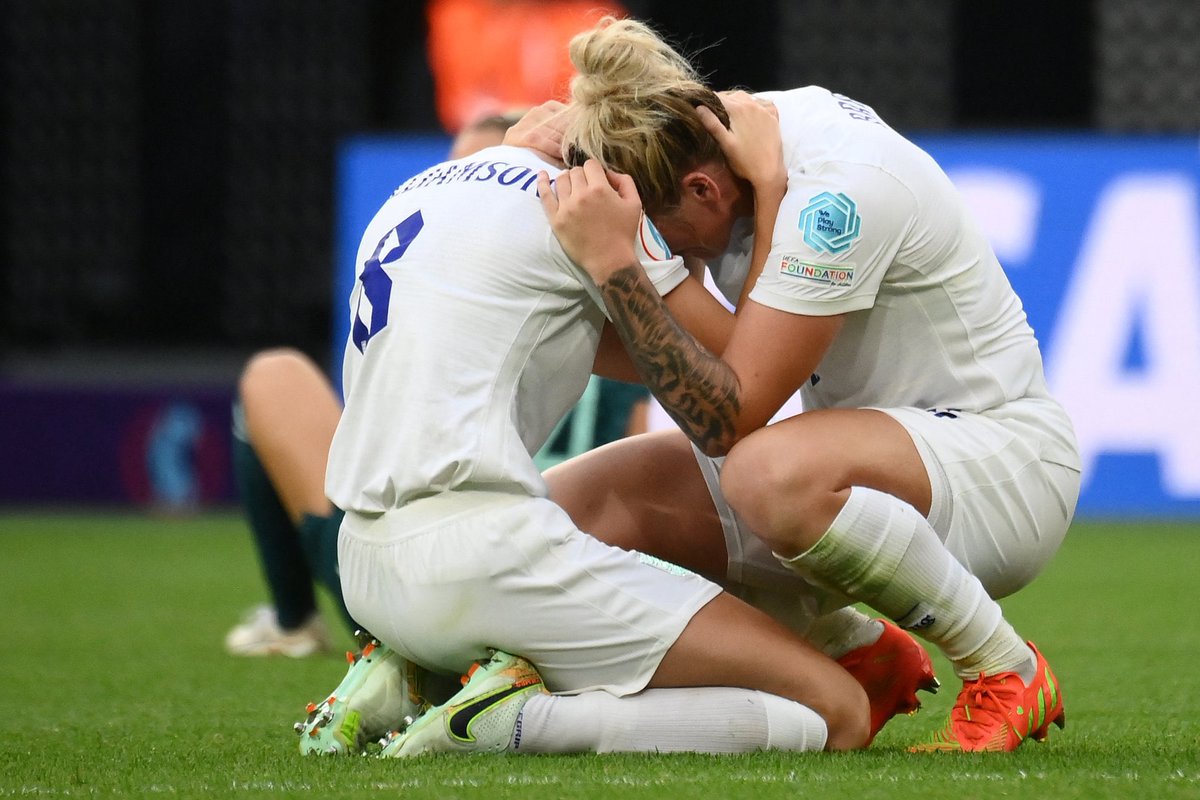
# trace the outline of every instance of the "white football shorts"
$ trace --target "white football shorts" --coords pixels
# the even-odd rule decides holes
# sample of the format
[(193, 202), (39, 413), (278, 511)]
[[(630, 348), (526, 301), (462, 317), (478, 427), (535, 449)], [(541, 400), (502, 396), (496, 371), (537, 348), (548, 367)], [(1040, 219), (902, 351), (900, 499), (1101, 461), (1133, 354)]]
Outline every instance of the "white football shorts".
[[(1057, 551), (1072, 520), (1080, 488), (1079, 470), (1042, 459), (1036, 435), (1017, 421), (955, 410), (894, 408), (877, 409), (894, 417), (910, 434), (926, 467), (933, 490), (929, 521), (950, 552), (980, 581), (993, 598), (1010, 595), (1031, 582)], [(812, 587), (777, 561), (769, 550), (719, 494), (719, 474), (723, 459), (712, 459), (694, 450), (722, 522), (729, 556), (728, 578), (732, 583), (779, 591), (791, 586), (813, 596), (823, 614), (844, 599)], [(731, 587), (735, 594), (751, 598)]]
[(491, 492), (446, 492), (373, 517), (347, 513), (340, 530), (338, 551), (344, 600), (353, 618), (408, 659), (435, 671), (463, 673), (491, 647), (525, 657), (536, 665), (550, 691), (574, 693), (600, 689), (621, 696), (642, 691), (692, 616), (722, 590), (717, 585), (693, 573), (640, 554), (609, 546), (576, 529), (566, 512), (549, 500)]

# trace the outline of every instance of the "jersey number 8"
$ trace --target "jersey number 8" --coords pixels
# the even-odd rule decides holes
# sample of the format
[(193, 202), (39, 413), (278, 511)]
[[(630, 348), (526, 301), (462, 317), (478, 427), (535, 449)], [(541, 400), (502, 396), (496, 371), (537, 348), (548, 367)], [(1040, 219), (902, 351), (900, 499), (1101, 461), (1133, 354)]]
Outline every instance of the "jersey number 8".
[[(424, 223), (421, 213), (416, 211), (387, 233), (379, 242), (372, 256), (366, 263), (358, 279), (360, 283), (351, 334), (354, 345), (363, 353), (368, 340), (386, 327), (392, 282), (382, 267), (401, 258), (422, 228)], [(369, 309), (369, 322), (364, 320), (364, 297)]]

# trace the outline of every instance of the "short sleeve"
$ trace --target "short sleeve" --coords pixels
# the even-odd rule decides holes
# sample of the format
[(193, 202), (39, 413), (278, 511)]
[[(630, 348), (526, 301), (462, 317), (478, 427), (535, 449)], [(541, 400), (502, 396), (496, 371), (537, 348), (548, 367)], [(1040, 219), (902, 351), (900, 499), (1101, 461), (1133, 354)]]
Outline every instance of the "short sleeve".
[(797, 314), (827, 316), (871, 308), (890, 265), (895, 259), (915, 215), (916, 204), (909, 189), (891, 175), (876, 166), (831, 161), (812, 173), (790, 174), (786, 193), (777, 218), (771, 250), (750, 298), (763, 305)]
[(672, 254), (664, 239), (647, 216), (643, 213), (635, 244), (635, 251), (641, 264), (660, 296), (664, 296), (684, 281), (689, 275), (683, 258)]

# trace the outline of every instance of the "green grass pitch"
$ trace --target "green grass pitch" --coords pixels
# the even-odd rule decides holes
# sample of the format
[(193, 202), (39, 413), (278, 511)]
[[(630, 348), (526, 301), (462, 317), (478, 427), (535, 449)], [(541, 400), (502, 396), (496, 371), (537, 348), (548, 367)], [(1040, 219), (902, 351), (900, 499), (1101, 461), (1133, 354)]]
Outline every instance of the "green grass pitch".
[(439, 757), (404, 763), (367, 759), (301, 759), (291, 726), (308, 700), (321, 698), (344, 675), (344, 662), (334, 656), (300, 661), (234, 659), (223, 654), (221, 638), (245, 608), (261, 600), (264, 592), (248, 534), (237, 515), (207, 515), (185, 520), (125, 515), (0, 514), (0, 796), (72, 796), (512, 798), (883, 798), (1200, 798), (1200, 627), (1194, 609), (1200, 577), (1200, 526), (1180, 524), (1076, 525), (1063, 549), (1039, 581), (1003, 605), (1019, 631), (1040, 643), (1063, 681), (1068, 725), (1044, 744), (1028, 743), (1012, 755), (917, 757), (902, 748), (937, 728), (958, 687), (944, 660), (934, 661), (945, 686), (919, 715), (893, 721), (869, 751), (847, 754), (762, 754), (734, 757), (673, 756)]

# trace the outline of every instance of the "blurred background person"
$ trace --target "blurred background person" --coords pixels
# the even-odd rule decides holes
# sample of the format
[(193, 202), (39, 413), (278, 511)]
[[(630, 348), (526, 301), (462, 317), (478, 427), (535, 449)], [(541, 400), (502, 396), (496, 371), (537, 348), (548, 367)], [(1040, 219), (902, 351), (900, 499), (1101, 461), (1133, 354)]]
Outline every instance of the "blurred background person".
[[(231, 655), (303, 657), (334, 650), (332, 635), (318, 608), (317, 587), (325, 588), (352, 631), (358, 627), (345, 608), (337, 566), (336, 541), (343, 514), (324, 495), (324, 481), (329, 445), (342, 411), (341, 401), (328, 377), (312, 359), (293, 347), (262, 351), (249, 360), (239, 381), (233, 436), (234, 474), (242, 509), (252, 535), (271, 602), (254, 606), (226, 636), (225, 647)], [(505, 131), (521, 117), (519, 110), (504, 114), (490, 114), (463, 128), (450, 145), (450, 158), (458, 158), (501, 143)]]
[(471, 122), (516, 107), (529, 107), (548, 99), (563, 99), (573, 72), (567, 53), (567, 45), (573, 35), (591, 26), (606, 14), (624, 16), (627, 12), (621, 4), (610, 0), (430, 0), (427, 5), (428, 33), (427, 48), (438, 116), (444, 129), (455, 133)]

